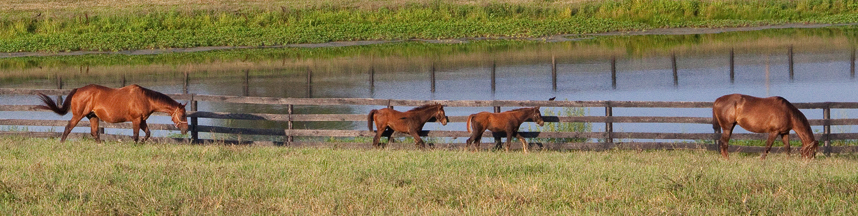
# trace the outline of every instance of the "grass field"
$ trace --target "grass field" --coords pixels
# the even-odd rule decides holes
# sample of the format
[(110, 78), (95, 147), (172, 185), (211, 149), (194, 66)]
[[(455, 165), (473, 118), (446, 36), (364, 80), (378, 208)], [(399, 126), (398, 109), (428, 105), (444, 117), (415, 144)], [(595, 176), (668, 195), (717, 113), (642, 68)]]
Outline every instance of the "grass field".
[(840, 155), (808, 161), (775, 153), (763, 162), (755, 155), (734, 154), (730, 160), (722, 160), (717, 153), (705, 151), (673, 151), (535, 152), (530, 154), (497, 152), (359, 150), (209, 145), (138, 144), (110, 142), (98, 144), (82, 139), (59, 144), (55, 139), (0, 137), (0, 214), (6, 215), (183, 214), (247, 215), (252, 214), (331, 214), (346, 215), (369, 214), (502, 214), (507, 215), (540, 214), (562, 215), (575, 214), (606, 214), (779, 215), (855, 215), (858, 209), (853, 203), (858, 197), (858, 163), (854, 155)]
[(432, 39), (473, 37), (504, 38), (528, 38), (562, 34), (579, 34), (631, 30), (644, 30), (658, 28), (752, 26), (789, 23), (855, 23), (858, 19), (858, 0), (773, 0), (751, 1), (645, 0), (544, 1), (502, 0), (455, 1), (447, 0), (375, 1), (366, 0), (346, 1), (334, 1), (260, 0), (239, 3), (225, 0), (99, 1), (89, 0), (74, 4), (45, 0), (18, 0), (0, 3), (0, 8), (7, 8), (0, 21), (0, 52), (103, 50), (107, 51), (215, 46), (257, 46), (338, 41)]

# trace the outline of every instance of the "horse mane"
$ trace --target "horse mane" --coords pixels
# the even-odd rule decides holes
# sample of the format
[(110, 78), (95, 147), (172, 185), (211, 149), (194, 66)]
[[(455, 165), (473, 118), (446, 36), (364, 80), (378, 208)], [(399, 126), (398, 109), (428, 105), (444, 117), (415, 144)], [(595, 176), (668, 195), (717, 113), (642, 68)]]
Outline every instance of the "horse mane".
[(136, 86), (141, 89), (145, 96), (152, 100), (156, 102), (159, 102), (171, 105), (182, 105), (170, 97), (162, 93), (152, 90), (140, 86)]
[(786, 99), (782, 97), (778, 96), (775, 96), (776, 99), (791, 111), (794, 115), (806, 118), (802, 112), (790, 102)]
[(416, 107), (408, 111), (418, 111), (427, 109), (434, 108), (438, 106), (443, 106), (440, 104), (426, 104), (428, 105), (424, 105), (417, 107)]

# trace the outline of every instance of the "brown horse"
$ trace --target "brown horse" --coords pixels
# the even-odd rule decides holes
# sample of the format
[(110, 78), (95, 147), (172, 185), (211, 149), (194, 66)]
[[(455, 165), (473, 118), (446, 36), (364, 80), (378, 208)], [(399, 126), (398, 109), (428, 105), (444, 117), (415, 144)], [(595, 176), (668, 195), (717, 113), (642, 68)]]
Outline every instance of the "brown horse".
[(62, 135), (61, 142), (64, 142), (70, 132), (82, 118), (87, 117), (91, 123), (91, 133), (97, 142), (101, 142), (98, 133), (98, 125), (100, 120), (110, 123), (115, 123), (131, 121), (133, 129), (133, 138), (136, 143), (139, 137), (139, 130), (142, 129), (145, 133), (144, 141), (150, 137), (150, 131), (146, 121), (153, 112), (162, 112), (171, 114), (175, 126), (181, 130), (182, 134), (186, 134), (188, 129), (186, 118), (185, 104), (181, 104), (164, 94), (135, 85), (128, 86), (116, 89), (92, 84), (71, 91), (60, 107), (49, 97), (41, 93), (38, 94), (45, 105), (36, 106), (37, 108), (51, 110), (60, 115), (65, 115), (71, 110), (73, 115)]
[(538, 107), (531, 108), (521, 108), (500, 113), (481, 112), (469, 115), (467, 122), (467, 130), (472, 133), (470, 137), (466, 142), (467, 144), (466, 148), (470, 149), (471, 144), (475, 142), (475, 151), (480, 150), (480, 140), (484, 131), (488, 130), (492, 131), (496, 144), (495, 148), (499, 149), (501, 145), (501, 137), (499, 132), (505, 132), (507, 137), (507, 144), (504, 150), (509, 151), (513, 136), (517, 137), (523, 146), (523, 152), (528, 153), (528, 145), (522, 136), (518, 132), (520, 125), (525, 121), (529, 119), (535, 121), (539, 126), (543, 126), (544, 122)]
[(801, 154), (803, 158), (814, 158), (819, 143), (815, 140), (807, 119), (798, 109), (785, 99), (781, 97), (760, 98), (741, 94), (731, 94), (717, 98), (713, 106), (713, 126), (717, 130), (719, 126), (723, 131), (720, 141), (720, 150), (724, 159), (728, 158), (728, 141), (736, 124), (749, 131), (757, 133), (770, 133), (766, 142), (766, 148), (760, 159), (765, 159), (778, 135), (782, 136), (786, 154), (790, 155), (789, 131), (793, 129), (802, 141)]
[(388, 129), (393, 130), (388, 133), (388, 142), (390, 142), (393, 131), (401, 132), (410, 134), (415, 140), (415, 145), (421, 149), (425, 148), (425, 144), (420, 137), (419, 133), (422, 129), (425, 123), (433, 118), (441, 122), (442, 125), (446, 125), (448, 121), (442, 104), (424, 105), (405, 112), (401, 112), (388, 108), (377, 110), (371, 110), (368, 116), (368, 127), (371, 132), (374, 120), (376, 123), (377, 131), (373, 141), (373, 147), (385, 147), (379, 143), (382, 135)]

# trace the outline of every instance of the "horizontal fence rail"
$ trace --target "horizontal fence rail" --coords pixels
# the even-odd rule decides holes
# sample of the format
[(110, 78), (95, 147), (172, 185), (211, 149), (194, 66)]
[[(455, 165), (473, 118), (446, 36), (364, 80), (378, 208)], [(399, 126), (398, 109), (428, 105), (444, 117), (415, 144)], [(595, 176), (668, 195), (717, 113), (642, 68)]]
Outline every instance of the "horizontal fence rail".
[[(191, 94), (166, 94), (177, 100), (189, 101), (190, 107), (188, 111), (191, 139), (159, 138), (169, 141), (210, 142), (214, 140), (198, 139), (198, 133), (227, 134), (244, 136), (245, 140), (219, 140), (226, 142), (250, 142), (269, 143), (292, 146), (323, 146), (325, 142), (313, 141), (295, 141), (294, 138), (322, 138), (339, 137), (343, 138), (372, 137), (375, 133), (368, 130), (300, 129), (291, 128), (294, 122), (367, 122), (367, 114), (307, 114), (293, 113), (293, 106), (370, 106), (374, 109), (385, 107), (411, 107), (434, 103), (439, 103), (451, 108), (460, 107), (490, 107), (498, 110), (502, 107), (511, 108), (536, 106), (547, 107), (605, 108), (605, 116), (544, 116), (544, 122), (578, 122), (605, 125), (605, 132), (541, 132), (525, 131), (520, 134), (527, 138), (547, 138), (564, 139), (569, 138), (594, 139), (600, 142), (568, 143), (532, 143), (536, 147), (560, 150), (650, 149), (714, 149), (712, 144), (697, 143), (702, 140), (713, 142), (719, 138), (719, 132), (704, 133), (617, 132), (613, 130), (613, 123), (653, 123), (712, 124), (712, 117), (634, 116), (613, 116), (612, 108), (712, 108), (712, 102), (617, 101), (560, 101), (468, 100), (410, 100), (351, 98), (286, 98), (227, 96)], [(830, 119), (830, 109), (858, 109), (858, 102), (818, 102), (814, 103), (793, 103), (798, 109), (824, 110), (824, 119), (808, 119), (811, 126), (825, 126), (825, 131), (814, 135), (826, 146), (822, 149), (825, 153), (836, 152), (858, 152), (858, 146), (830, 146), (831, 140), (858, 140), (858, 133), (831, 133), (829, 126), (834, 125), (858, 125), (858, 119)], [(288, 106), (288, 113), (238, 113), (199, 111), (196, 106), (197, 102)], [(197, 124), (200, 118), (210, 119), (287, 122), (288, 127), (279, 129), (261, 128), (240, 128)], [(63, 120), (0, 119), (0, 126), (43, 126), (64, 127), (68, 121)], [(0, 95), (34, 96), (38, 93), (49, 95), (68, 95), (70, 89), (16, 89), (0, 88)], [(467, 138), (471, 134), (463, 130), (443, 130), (421, 131), (421, 136), (440, 138)], [(44, 111), (35, 109), (35, 105), (0, 105), (0, 112), (19, 111)], [(767, 138), (765, 134), (734, 133), (731, 140), (758, 140)], [(22, 134), (43, 137), (60, 136), (55, 132), (19, 132), (1, 131), (0, 135), (11, 134)], [(620, 142), (633, 139), (672, 140), (696, 140), (696, 143), (657, 142)], [(256, 141), (247, 136), (281, 136), (284, 142)], [(131, 123), (100, 123), (102, 128), (131, 129)], [(731, 151), (761, 152), (763, 147), (745, 146), (731, 146)], [(148, 124), (151, 130), (178, 130), (173, 124)], [(461, 147), (462, 143), (439, 143), (435, 146), (448, 148)], [(448, 116), (450, 122), (465, 122), (468, 116)], [(370, 147), (369, 143), (351, 143), (343, 142), (329, 145), (351, 145)], [(90, 127), (89, 121), (82, 121), (77, 127)], [(492, 132), (484, 132), (482, 137), (493, 138)], [(104, 138), (123, 138), (128, 136), (112, 135)], [(168, 116), (161, 112), (152, 115)], [(404, 136), (399, 133), (394, 133), (395, 137)], [(89, 134), (80, 133), (73, 136), (81, 136)], [(782, 149), (774, 148), (776, 152)]]

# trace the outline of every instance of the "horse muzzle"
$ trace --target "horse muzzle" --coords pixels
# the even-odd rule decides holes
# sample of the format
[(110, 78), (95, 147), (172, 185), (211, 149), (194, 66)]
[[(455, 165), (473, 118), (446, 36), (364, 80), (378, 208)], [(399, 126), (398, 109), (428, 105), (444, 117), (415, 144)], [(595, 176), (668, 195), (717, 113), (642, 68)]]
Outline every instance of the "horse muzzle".
[(544, 126), (544, 121), (540, 120), (540, 121), (535, 122), (540, 126)]
[(187, 122), (181, 122), (183, 123), (178, 123), (174, 125), (180, 130), (182, 135), (186, 135), (188, 131), (189, 126), (188, 126)]

